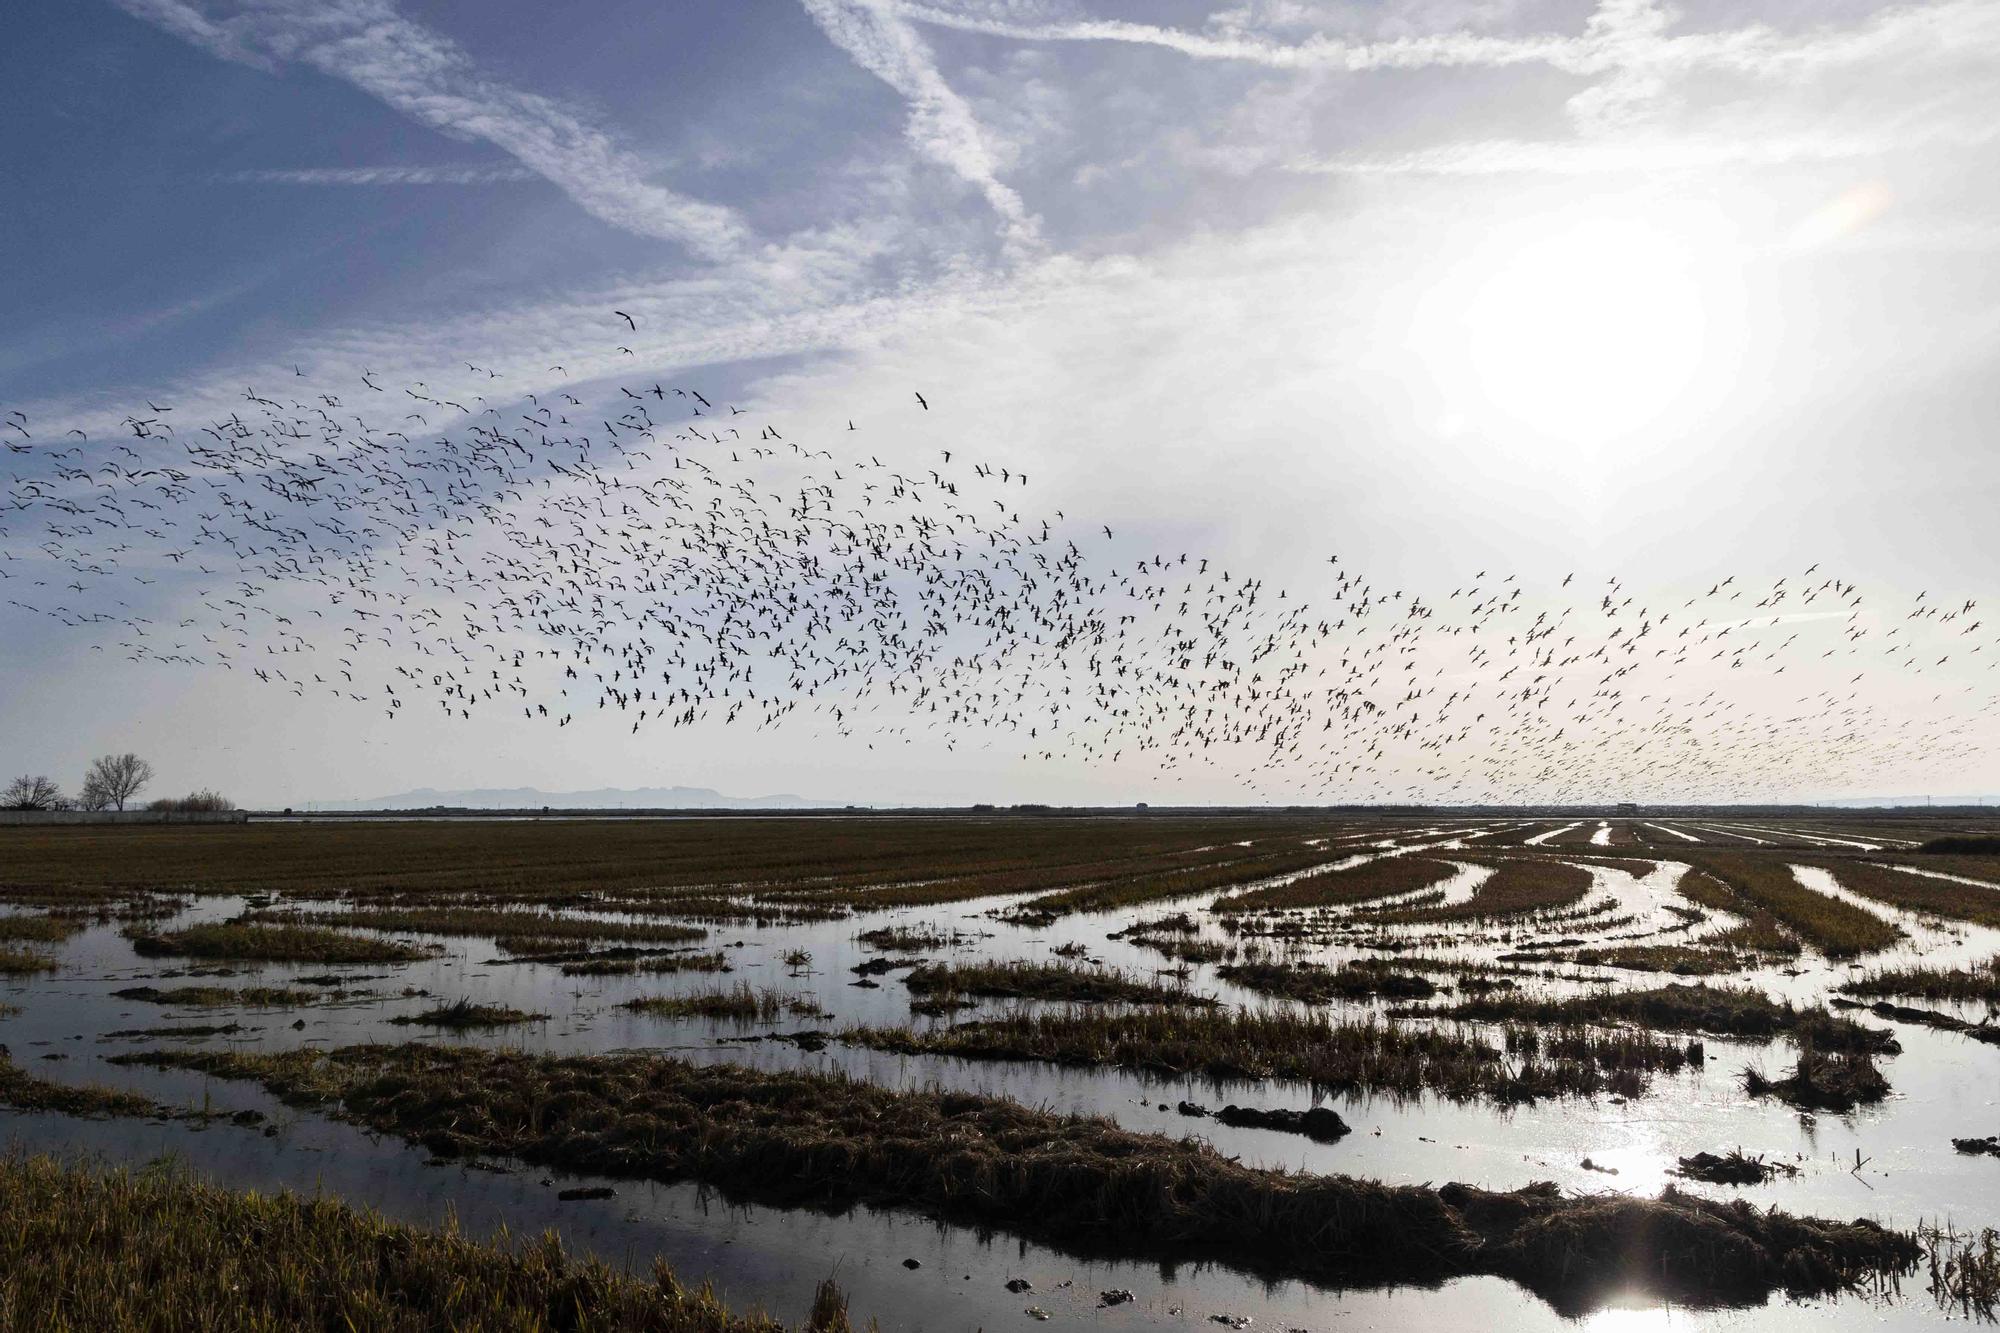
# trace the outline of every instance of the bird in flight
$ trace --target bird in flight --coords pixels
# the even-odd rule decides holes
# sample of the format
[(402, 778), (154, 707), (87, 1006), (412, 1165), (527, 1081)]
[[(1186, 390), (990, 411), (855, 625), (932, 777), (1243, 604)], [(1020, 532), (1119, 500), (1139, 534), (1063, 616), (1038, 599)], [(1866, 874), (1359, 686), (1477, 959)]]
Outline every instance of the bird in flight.
[(916, 400), (924, 410), (928, 410), (928, 403), (921, 391), (915, 393)]

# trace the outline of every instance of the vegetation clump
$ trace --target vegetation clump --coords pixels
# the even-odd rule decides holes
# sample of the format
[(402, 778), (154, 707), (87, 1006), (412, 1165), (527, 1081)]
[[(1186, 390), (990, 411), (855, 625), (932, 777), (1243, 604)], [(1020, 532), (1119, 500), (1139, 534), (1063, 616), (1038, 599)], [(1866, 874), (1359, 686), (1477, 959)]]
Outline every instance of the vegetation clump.
[(1762, 1184), (1778, 1174), (1797, 1175), (1797, 1167), (1789, 1163), (1767, 1161), (1761, 1156), (1749, 1156), (1738, 1150), (1719, 1155), (1704, 1151), (1679, 1158), (1674, 1174), (1680, 1177), (1706, 1183), (1732, 1185)]
[(130, 936), (134, 950), (143, 956), (183, 956), (216, 959), (347, 964), (411, 962), (430, 958), (430, 953), (406, 944), (354, 935), (342, 931), (289, 922), (282, 924), (235, 921), (201, 924), (159, 934), (141, 932)]
[(549, 1015), (523, 1011), (504, 1006), (480, 1005), (465, 999), (460, 999), (414, 1015), (399, 1015), (389, 1020), (394, 1025), (413, 1025), (456, 1030), (468, 1030), (499, 1027), (547, 1020)]
[(844, 1042), (904, 1054), (999, 1060), (1036, 1060), (1072, 1066), (1113, 1067), (1169, 1076), (1198, 1075), (1219, 1080), (1294, 1079), (1336, 1092), (1380, 1092), (1404, 1097), (1431, 1093), (1458, 1101), (1527, 1102), (1549, 1097), (1644, 1093), (1651, 1073), (1679, 1071), (1691, 1062), (1690, 1048), (1639, 1033), (1598, 1034), (1575, 1028), (1506, 1027), (1496, 1041), (1479, 1034), (1382, 1021), (1343, 1022), (1288, 1010), (1263, 1011), (1146, 1009), (1109, 1014), (1080, 1008), (1056, 1012), (1023, 1012), (925, 1030), (856, 1028), (841, 1033)]
[(1310, 962), (1250, 962), (1220, 966), (1215, 973), (1219, 978), (1269, 996), (1319, 1004), (1335, 999), (1357, 999), (1377, 997), (1424, 1000), (1437, 994), (1437, 986), (1427, 978), (1407, 972), (1393, 972), (1391, 965), (1372, 962), (1351, 963), (1336, 970)]
[(757, 989), (743, 982), (733, 987), (696, 991), (678, 995), (635, 998), (620, 1005), (623, 1009), (663, 1018), (701, 1018), (746, 1021), (756, 1020), (771, 1021), (786, 1013), (817, 1017), (818, 1005), (800, 997), (793, 997), (772, 989)]
[(661, 923), (615, 922), (548, 911), (494, 910), (465, 907), (430, 908), (359, 908), (350, 911), (254, 915), (251, 920), (297, 922), (321, 926), (344, 926), (391, 932), (493, 938), (504, 951), (522, 953), (546, 952), (547, 942), (616, 941), (644, 944), (671, 944), (705, 940), (707, 931), (698, 927)]
[(857, 937), (860, 943), (872, 949), (891, 952), (923, 952), (952, 946), (963, 941), (966, 937), (956, 931), (937, 926), (909, 926), (895, 925), (881, 927), (862, 932)]
[(77, 917), (45, 914), (0, 914), (0, 944), (16, 942), (59, 943), (82, 931), (86, 923)]
[(564, 976), (594, 976), (650, 974), (655, 975), (685, 972), (726, 973), (733, 970), (725, 956), (719, 952), (706, 953), (653, 955), (631, 958), (593, 958), (561, 964), (560, 971)]
[[(23, 1111), (45, 1111), (90, 1118), (115, 1117), (151, 1117), (166, 1113), (148, 1098), (123, 1090), (87, 1085), (68, 1085), (41, 1079), (20, 1068), (4, 1045), (0, 1045), (0, 1103)], [(5, 1200), (0, 1198), (0, 1211), (5, 1209)], [(0, 1237), (0, 1248), (4, 1248), (5, 1239)], [(4, 1320), (0, 1320), (0, 1327), (8, 1326)]]
[(0, 944), (0, 975), (21, 975), (59, 970), (60, 964), (52, 956), (35, 950), (15, 948)]
[(1483, 996), (1442, 1010), (1421, 1011), (1452, 1018), (1523, 1023), (1628, 1023), (1649, 1029), (1751, 1038), (1786, 1037), (1828, 1051), (1894, 1053), (1900, 1049), (1892, 1033), (1836, 1016), (1823, 1007), (1798, 1008), (1788, 1002), (1780, 1003), (1755, 990), (1694, 984), (1553, 999), (1508, 994)]
[(1947, 969), (1920, 967), (1872, 972), (1839, 987), (1844, 994), (1869, 997), (1887, 996), (1981, 1003), (2000, 1006), (2000, 956), (1971, 967)]
[(337, 991), (324, 994), (309, 990), (280, 987), (250, 987), (238, 989), (208, 986), (187, 986), (162, 989), (149, 986), (125, 988), (112, 992), (112, 998), (163, 1005), (210, 1008), (234, 1006), (260, 1008), (290, 1007), (311, 1004), (322, 1000), (343, 998), (346, 993)]
[(1102, 1002), (1213, 1007), (1215, 999), (1136, 978), (1116, 970), (1057, 964), (1014, 962), (958, 965), (924, 964), (904, 974), (904, 983), (916, 996), (957, 995), (1077, 1002)]
[(1754, 1068), (1743, 1073), (1744, 1088), (1753, 1096), (1773, 1096), (1801, 1109), (1846, 1112), (1859, 1105), (1879, 1102), (1890, 1093), (1889, 1082), (1866, 1053), (1826, 1052), (1808, 1046), (1801, 1049), (1797, 1063), (1791, 1073), (1779, 1079), (1770, 1079)]
[[(709, 1290), (685, 1287), (660, 1263), (647, 1279), (620, 1273), (596, 1260), (571, 1258), (554, 1232), (532, 1241), (475, 1242), (451, 1228), (430, 1230), (401, 1225), (330, 1199), (229, 1191), (176, 1170), (98, 1173), (40, 1157), (0, 1157), (0, 1328), (99, 1329), (119, 1333), (196, 1327), (216, 1333), (258, 1333), (277, 1328), (368, 1329), (413, 1333), (429, 1329), (614, 1329), (648, 1333), (783, 1333), (783, 1326), (766, 1318), (732, 1315)], [(850, 1333), (844, 1298), (823, 1289), (807, 1328), (813, 1333)]]

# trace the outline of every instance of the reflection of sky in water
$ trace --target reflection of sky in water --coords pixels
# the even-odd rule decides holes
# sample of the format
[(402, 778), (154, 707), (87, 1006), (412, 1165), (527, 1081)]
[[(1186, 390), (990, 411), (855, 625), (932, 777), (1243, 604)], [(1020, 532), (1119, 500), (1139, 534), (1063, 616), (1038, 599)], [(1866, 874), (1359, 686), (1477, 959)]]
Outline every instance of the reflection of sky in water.
[[(1252, 1315), (1260, 1328), (1555, 1328), (1601, 1330), (1894, 1327), (1938, 1318), (1919, 1281), (1901, 1306), (1860, 1299), (1708, 1312), (1664, 1308), (1641, 1297), (1570, 1322), (1502, 1279), (1464, 1279), (1439, 1288), (1332, 1293), (1297, 1282), (1268, 1283), (1218, 1267), (1082, 1261), (1002, 1236), (986, 1239), (907, 1214), (864, 1211), (844, 1216), (731, 1205), (694, 1187), (620, 1182), (615, 1200), (557, 1205), (548, 1172), (423, 1165), (424, 1152), (281, 1106), (254, 1088), (181, 1073), (110, 1067), (101, 1058), (145, 1043), (100, 1037), (116, 1029), (237, 1022), (246, 1030), (222, 1041), (253, 1050), (434, 1038), (566, 1053), (644, 1051), (762, 1066), (838, 1069), (893, 1087), (951, 1085), (1066, 1111), (1107, 1113), (1132, 1130), (1201, 1135), (1246, 1163), (1434, 1184), (1461, 1179), (1499, 1190), (1550, 1179), (1570, 1190), (1654, 1194), (1666, 1185), (1831, 1217), (1872, 1216), (1897, 1226), (1946, 1217), (1962, 1228), (1999, 1222), (2000, 1168), (1954, 1154), (1950, 1138), (1995, 1132), (1995, 1052), (1947, 1035), (1896, 1023), (1905, 1052), (1884, 1062), (1896, 1095), (1853, 1116), (1805, 1116), (1741, 1093), (1741, 1069), (1788, 1067), (1792, 1049), (1708, 1039), (1706, 1068), (1655, 1080), (1650, 1096), (1502, 1108), (1352, 1095), (1331, 1100), (1357, 1131), (1337, 1144), (1183, 1118), (1169, 1108), (1181, 1100), (1303, 1107), (1316, 1100), (1310, 1087), (1280, 1083), (1227, 1087), (1120, 1072), (902, 1057), (836, 1045), (811, 1054), (784, 1043), (717, 1041), (779, 1029), (911, 1022), (899, 973), (859, 989), (849, 968), (878, 954), (855, 941), (859, 931), (885, 922), (955, 926), (969, 938), (927, 957), (1038, 959), (1072, 941), (1102, 962), (1145, 973), (1167, 965), (1161, 954), (1106, 935), (1132, 922), (1213, 898), (1026, 927), (995, 920), (986, 901), (790, 927), (714, 926), (703, 949), (723, 947), (734, 973), (571, 979), (550, 966), (507, 963), (488, 941), (443, 938), (444, 958), (400, 967), (255, 966), (238, 975), (155, 984), (269, 985), (327, 971), (379, 975), (366, 998), (290, 1011), (172, 1010), (110, 996), (183, 965), (137, 958), (113, 926), (94, 927), (62, 947), (62, 973), (8, 980), (0, 996), (23, 1007), (0, 1031), (18, 1061), (47, 1078), (132, 1085), (167, 1103), (264, 1110), (279, 1132), (0, 1114), (0, 1133), (13, 1143), (137, 1163), (168, 1155), (235, 1185), (321, 1190), (423, 1223), (457, 1215), (473, 1233), (559, 1226), (575, 1244), (642, 1267), (658, 1254), (687, 1279), (713, 1278), (729, 1300), (798, 1319), (820, 1277), (838, 1276), (858, 1313), (896, 1329), (1024, 1326), (1030, 1304), (1059, 1319), (1087, 1317), (1142, 1327), (1188, 1327), (1219, 1313)], [(743, 1026), (647, 1018), (616, 1007), (628, 999), (741, 982), (814, 997), (834, 1018)], [(1584, 919), (1615, 898), (1619, 937), (1699, 938), (1712, 923), (1680, 937), (1663, 908), (1678, 870), (1621, 867), (1564, 847), (1595, 875)], [(1909, 929), (1912, 941), (1867, 963), (1980, 959), (2000, 951), (2000, 933), (1952, 923), (1925, 923), (1859, 898), (1855, 901)], [(460, 996), (552, 1015), (547, 1023), (448, 1039), (385, 1021)], [(1797, 1163), (1799, 1176), (1741, 1190), (1680, 1183), (1667, 1174), (1682, 1154), (1737, 1149)], [(1774, 994), (1816, 1000), (1856, 969), (1807, 956), (1792, 977), (1772, 968), (1751, 979)], [(1455, 930), (1451, 948), (1426, 939), (1425, 954), (1485, 959), (1537, 937), (1537, 928)], [(1438, 848), (1478, 851), (1480, 826), (1431, 829)], [(202, 898), (180, 921), (225, 918), (242, 909), (240, 898)], [(1196, 967), (1195, 987), (1239, 1004), (1261, 1000)], [(813, 952), (811, 973), (795, 977), (779, 957), (800, 946)], [(1135, 1303), (1099, 1313), (1098, 1291), (1131, 1288)], [(1336, 943), (1317, 951), (1327, 961), (1384, 954)], [(1481, 879), (1468, 864), (1445, 890), (1459, 900)], [(1620, 974), (1623, 985), (1659, 985), (1660, 976)], [(1018, 1297), (1002, 1284), (1018, 1275), (1035, 1287)]]

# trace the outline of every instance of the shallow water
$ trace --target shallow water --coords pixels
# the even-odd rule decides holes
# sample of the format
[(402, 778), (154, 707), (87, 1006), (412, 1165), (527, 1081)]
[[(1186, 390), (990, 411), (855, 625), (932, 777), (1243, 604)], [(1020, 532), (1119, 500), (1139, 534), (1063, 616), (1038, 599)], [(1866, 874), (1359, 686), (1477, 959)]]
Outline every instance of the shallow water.
[[(1674, 1310), (1643, 1300), (1570, 1321), (1503, 1279), (1467, 1279), (1433, 1290), (1330, 1291), (1297, 1281), (1272, 1283), (1219, 1266), (1094, 1261), (897, 1212), (822, 1213), (736, 1205), (695, 1187), (618, 1182), (612, 1201), (557, 1203), (550, 1172), (428, 1165), (426, 1152), (280, 1105), (251, 1086), (104, 1063), (105, 1056), (153, 1043), (104, 1037), (116, 1029), (239, 1022), (246, 1031), (200, 1043), (256, 1049), (433, 1039), (561, 1053), (656, 1052), (757, 1066), (828, 1068), (894, 1087), (949, 1086), (1110, 1117), (1131, 1130), (1200, 1135), (1246, 1163), (1418, 1183), (1463, 1180), (1499, 1190), (1551, 1179), (1571, 1190), (1657, 1193), (1678, 1155), (1736, 1148), (1798, 1163), (1799, 1175), (1744, 1189), (1683, 1185), (1696, 1192), (1832, 1217), (1869, 1216), (1897, 1226), (1947, 1218), (1961, 1229), (2000, 1224), (2000, 1162), (1956, 1155), (1949, 1139), (2000, 1132), (2000, 1051), (1921, 1027), (1893, 1023), (1904, 1051), (1882, 1063), (1896, 1091), (1887, 1103), (1844, 1116), (1807, 1116), (1741, 1091), (1740, 1070), (1788, 1066), (1791, 1047), (1708, 1039), (1706, 1068), (1654, 1079), (1649, 1095), (1508, 1108), (1359, 1095), (1330, 1100), (1356, 1132), (1336, 1144), (1179, 1116), (1178, 1101), (1301, 1108), (1315, 1103), (1313, 1088), (1276, 1081), (1226, 1086), (1119, 1071), (904, 1057), (833, 1044), (814, 1054), (786, 1042), (721, 1040), (770, 1032), (912, 1023), (900, 972), (859, 988), (850, 968), (880, 955), (855, 937), (880, 924), (941, 925), (965, 935), (958, 945), (920, 955), (935, 960), (1048, 960), (1059, 945), (1138, 974), (1163, 970), (1160, 953), (1108, 935), (1177, 909), (1200, 917), (1215, 894), (1027, 927), (996, 917), (1006, 898), (796, 925), (712, 927), (701, 949), (723, 948), (734, 972), (570, 979), (550, 965), (510, 963), (488, 941), (441, 936), (442, 957), (401, 966), (252, 965), (233, 976), (159, 980), (185, 964), (138, 958), (114, 925), (96, 925), (59, 948), (62, 972), (6, 981), (0, 997), (22, 1011), (0, 1019), (0, 1036), (21, 1064), (50, 1079), (130, 1086), (168, 1104), (264, 1111), (278, 1131), (0, 1113), (0, 1136), (31, 1149), (80, 1151), (125, 1163), (171, 1155), (232, 1185), (321, 1190), (421, 1223), (456, 1215), (469, 1231), (561, 1229), (573, 1244), (642, 1268), (662, 1257), (686, 1280), (713, 1279), (729, 1301), (798, 1319), (820, 1277), (837, 1276), (858, 1314), (891, 1329), (1024, 1327), (1032, 1305), (1060, 1320), (1185, 1329), (1219, 1314), (1252, 1316), (1257, 1328), (1587, 1327), (1592, 1329), (1902, 1327), (1941, 1317), (1917, 1279), (1901, 1300), (1853, 1298), (1723, 1311)], [(1816, 1001), (1860, 967), (1970, 960), (2000, 954), (2000, 932), (1933, 921), (1857, 899), (1912, 934), (1904, 944), (1854, 965), (1813, 958), (1746, 978), (1774, 995)], [(1691, 929), (1666, 911), (1677, 864), (1591, 860), (1588, 846), (1546, 849), (1593, 870), (1581, 919), (1629, 918), (1606, 937), (1691, 940), (1732, 923), (1720, 915)], [(113, 998), (112, 991), (139, 984), (275, 985), (327, 972), (369, 977), (354, 1000), (286, 1010), (174, 1009)], [(741, 981), (815, 999), (824, 1016), (745, 1025), (655, 1018), (617, 1007), (635, 996), (683, 993)], [(459, 997), (547, 1014), (548, 1020), (491, 1033), (437, 1035), (387, 1021)], [(1424, 956), (1480, 960), (1579, 928), (1560, 917), (1425, 939)], [(1410, 828), (1361, 854), (1451, 849), (1521, 825), (1520, 821)], [(1190, 986), (1230, 1003), (1257, 1006), (1263, 999), (1194, 966)], [(241, 897), (205, 897), (163, 927), (237, 915)], [(1379, 950), (1321, 942), (1314, 959), (1382, 958)], [(1460, 901), (1489, 870), (1466, 863), (1446, 891)], [(1355, 857), (1354, 840), (1324, 839), (1328, 865)], [(1099, 1291), (1129, 1288), (1134, 1302), (1099, 1311)], [(1656, 974), (1602, 973), (1622, 985), (1660, 985)], [(1574, 979), (1535, 981), (1554, 995), (1583, 989)], [(811, 966), (789, 969), (781, 955), (803, 947)], [(1031, 1281), (1031, 1293), (1006, 1291), (1011, 1276)], [(1003, 1010), (992, 1002), (959, 1017)]]

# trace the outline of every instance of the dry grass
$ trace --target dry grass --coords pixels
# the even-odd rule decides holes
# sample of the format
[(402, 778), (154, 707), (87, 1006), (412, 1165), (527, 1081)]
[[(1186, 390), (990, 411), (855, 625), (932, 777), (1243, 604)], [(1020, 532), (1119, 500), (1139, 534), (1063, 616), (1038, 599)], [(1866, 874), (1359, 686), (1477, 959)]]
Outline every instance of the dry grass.
[(1665, 986), (1647, 990), (1612, 992), (1559, 999), (1493, 994), (1430, 1013), (1449, 1018), (1532, 1024), (1630, 1024), (1653, 1030), (1765, 1039), (1784, 1037), (1828, 1051), (1892, 1053), (1899, 1049), (1891, 1033), (1836, 1016), (1823, 1007), (1798, 1008), (1787, 1002), (1777, 1003), (1759, 991), (1701, 984)]
[(1425, 977), (1393, 971), (1393, 964), (1370, 961), (1348, 963), (1337, 970), (1309, 962), (1249, 962), (1218, 967), (1217, 977), (1267, 996), (1320, 1004), (1336, 999), (1358, 999), (1378, 997), (1406, 999), (1426, 999), (1436, 994), (1437, 986)]
[(390, 1020), (391, 1024), (421, 1026), (460, 1031), (494, 1028), (548, 1020), (550, 1015), (518, 1010), (503, 1006), (481, 1005), (465, 999), (460, 999), (414, 1015), (399, 1015)]
[(1182, 989), (1153, 983), (1116, 970), (1068, 965), (1018, 962), (998, 964), (980, 963), (960, 965), (925, 964), (912, 969), (902, 978), (912, 993), (919, 995), (951, 995), (1078, 1002), (1214, 1006), (1215, 1000)]
[(546, 943), (569, 944), (607, 942), (660, 945), (694, 942), (707, 938), (706, 929), (674, 924), (618, 922), (546, 911), (495, 910), (460, 907), (432, 908), (362, 908), (344, 912), (257, 913), (245, 919), (257, 922), (302, 923), (319, 926), (359, 928), (387, 932), (495, 939), (504, 951), (522, 953), (546, 952)]
[(86, 929), (87, 922), (74, 916), (63, 916), (44, 914), (0, 914), (0, 944), (24, 942), (43, 943), (59, 943)]
[[(0, 1103), (23, 1111), (43, 1111), (88, 1118), (121, 1117), (152, 1117), (166, 1113), (148, 1098), (122, 1090), (90, 1085), (70, 1085), (45, 1080), (31, 1074), (15, 1064), (5, 1046), (0, 1044)], [(0, 1210), (5, 1208), (5, 1200), (0, 1196)]]
[[(554, 1233), (520, 1244), (503, 1233), (490, 1244), (468, 1239), (455, 1230), (414, 1229), (328, 1199), (229, 1191), (177, 1171), (97, 1172), (20, 1155), (0, 1158), (0, 1328), (144, 1333), (199, 1329), (209, 1333), (265, 1333), (279, 1329), (372, 1330), (401, 1333), (429, 1330), (623, 1330), (653, 1333), (783, 1333), (781, 1324), (730, 1313), (709, 1290), (683, 1287), (662, 1264), (646, 1280), (569, 1256)], [(814, 1333), (848, 1333), (845, 1303), (836, 1292), (820, 1296)]]
[(113, 998), (150, 1003), (166, 1006), (211, 1008), (228, 1007), (271, 1008), (300, 1006), (347, 997), (347, 992), (338, 991), (325, 993), (295, 988), (275, 987), (250, 987), (237, 989), (207, 986), (186, 986), (163, 989), (146, 986), (127, 988), (112, 992)]
[(1572, 1309), (1619, 1287), (1712, 1302), (1762, 1302), (1775, 1290), (1808, 1295), (1907, 1270), (1921, 1258), (1915, 1238), (1865, 1222), (1835, 1223), (1698, 1199), (1669, 1190), (1658, 1199), (1566, 1196), (1552, 1184), (1499, 1194), (1454, 1184), (1440, 1190), (1244, 1167), (1200, 1142), (1133, 1133), (1102, 1119), (1063, 1116), (965, 1092), (891, 1090), (824, 1074), (760, 1071), (655, 1058), (563, 1058), (471, 1049), (401, 1046), (257, 1055), (194, 1052), (143, 1053), (121, 1059), (253, 1080), (292, 1103), (335, 1106), (344, 1117), (445, 1153), (496, 1153), (539, 1164), (620, 1176), (706, 1182), (738, 1195), (841, 1209), (864, 1203), (902, 1207), (1078, 1248), (1166, 1256), (1212, 1254), (1270, 1273), (1387, 1283), (1487, 1273), (1509, 1277)]
[(1890, 1084), (1866, 1053), (1830, 1053), (1807, 1046), (1801, 1049), (1797, 1063), (1790, 1073), (1774, 1081), (1753, 1068), (1743, 1071), (1744, 1089), (1754, 1096), (1773, 1096), (1802, 1109), (1845, 1112), (1859, 1105), (1879, 1102), (1890, 1092)]
[(25, 975), (59, 970), (60, 965), (54, 957), (36, 950), (15, 948), (0, 944), (0, 975)]
[(743, 982), (733, 987), (696, 991), (680, 995), (637, 998), (623, 1003), (621, 1008), (661, 1018), (699, 1018), (740, 1021), (773, 1021), (785, 1014), (819, 1016), (818, 1006), (806, 999), (767, 988), (757, 989)]
[(994, 1060), (1033, 1060), (1073, 1066), (1111, 1067), (1169, 1076), (1197, 1075), (1217, 1080), (1290, 1079), (1333, 1091), (1381, 1093), (1408, 1098), (1430, 1093), (1455, 1101), (1527, 1102), (1549, 1097), (1644, 1093), (1651, 1073), (1679, 1071), (1690, 1063), (1689, 1048), (1640, 1033), (1603, 1035), (1572, 1028), (1505, 1028), (1495, 1038), (1487, 1034), (1376, 1020), (1344, 1021), (1287, 1010), (1139, 1011), (1113, 1014), (1073, 1010), (1048, 1013), (1021, 1013), (927, 1030), (856, 1028), (841, 1034), (844, 1041), (892, 1052)]
[(1845, 994), (1874, 997), (1899, 997), (1980, 1003), (2000, 1006), (2000, 956), (1971, 967), (1946, 969), (1919, 967), (1871, 972), (1838, 988)]
[(560, 971), (565, 976), (653, 975), (685, 972), (726, 973), (733, 970), (725, 955), (719, 952), (705, 953), (657, 955), (629, 958), (589, 958), (561, 964)]
[(140, 932), (129, 934), (134, 950), (144, 957), (177, 956), (248, 961), (299, 962), (335, 964), (370, 964), (420, 961), (432, 956), (421, 949), (389, 941), (362, 937), (335, 930), (300, 924), (264, 924), (236, 922), (202, 924), (159, 934)]

